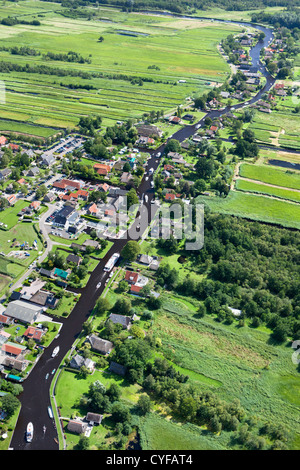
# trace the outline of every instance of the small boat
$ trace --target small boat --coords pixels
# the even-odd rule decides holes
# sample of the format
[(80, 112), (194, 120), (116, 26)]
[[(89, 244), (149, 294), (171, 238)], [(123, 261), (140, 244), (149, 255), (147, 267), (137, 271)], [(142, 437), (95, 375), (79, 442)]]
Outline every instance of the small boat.
[(31, 442), (33, 437), (33, 425), (30, 421), (30, 423), (28, 423), (26, 433), (26, 440), (27, 442)]
[(96, 289), (100, 288), (101, 286), (101, 282), (99, 282), (96, 287)]
[(51, 406), (48, 406), (48, 414), (51, 419), (53, 418), (53, 412)]
[(52, 354), (52, 357), (54, 357), (58, 354), (59, 350), (59, 346), (55, 348)]
[(44, 424), (43, 428), (43, 432), (45, 435), (46, 430), (46, 426)]
[(48, 379), (49, 375), (49, 373), (47, 373), (45, 377), (46, 381)]

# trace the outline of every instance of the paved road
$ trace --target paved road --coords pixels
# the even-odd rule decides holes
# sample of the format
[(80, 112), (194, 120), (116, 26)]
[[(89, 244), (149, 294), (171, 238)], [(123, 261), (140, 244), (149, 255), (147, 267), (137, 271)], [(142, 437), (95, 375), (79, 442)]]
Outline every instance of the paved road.
[[(74, 342), (81, 332), (83, 323), (88, 319), (97, 299), (103, 292), (108, 274), (102, 270), (104, 266), (113, 253), (120, 252), (134, 233), (132, 229), (127, 239), (116, 240), (107, 254), (99, 263), (91, 276), (87, 285), (83, 290), (80, 298), (68, 319), (62, 319), (63, 325), (58, 339), (54, 340), (53, 347), (46, 349), (39, 361), (23, 384), (24, 390), (19, 397), (21, 404), (21, 409), (11, 443), (11, 448), (18, 450), (58, 450), (57, 433), (54, 422), (48, 417), (47, 408), (50, 404), (49, 389), (53, 370), (58, 368), (65, 356), (70, 350)], [(154, 196), (154, 192), (150, 184), (152, 177), (147, 180), (143, 179), (138, 191), (139, 195), (148, 195), (148, 201), (143, 203), (148, 215), (141, 227), (140, 232), (141, 236), (151, 220), (151, 209), (154, 205), (150, 203)], [(266, 33), (265, 41), (254, 48), (251, 53), (254, 66), (258, 63), (260, 49), (266, 45), (272, 36), (272, 31), (265, 28), (258, 27)], [(181, 142), (195, 133), (197, 123), (179, 130), (172, 137)], [(269, 90), (274, 83), (274, 79), (263, 69), (267, 82), (265, 86), (251, 102), (257, 101), (263, 93)], [(26, 443), (24, 436), (27, 424), (31, 421), (35, 429), (32, 443)], [(223, 111), (211, 111), (204, 117), (216, 118), (229, 111), (228, 107)], [(147, 167), (157, 169), (160, 161), (152, 154)], [(59, 353), (55, 358), (51, 358), (52, 350), (57, 345), (61, 346)], [(137, 218), (132, 228), (135, 229), (140, 222)], [(165, 144), (154, 152), (163, 152)], [(237, 109), (245, 105), (243, 104), (232, 107)], [(102, 283), (101, 287), (97, 289), (98, 281)], [(44, 424), (47, 429), (45, 435), (43, 431)], [(198, 123), (202, 124), (204, 118)], [(49, 374), (48, 380), (45, 378)]]

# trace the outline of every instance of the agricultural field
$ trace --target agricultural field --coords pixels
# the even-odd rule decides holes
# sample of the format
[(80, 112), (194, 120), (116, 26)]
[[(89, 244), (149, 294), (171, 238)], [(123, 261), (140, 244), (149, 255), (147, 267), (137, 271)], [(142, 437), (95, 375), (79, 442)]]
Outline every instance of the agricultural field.
[[(273, 110), (270, 114), (259, 112), (256, 113), (254, 118), (248, 127), (250, 129), (254, 131), (256, 138), (259, 143), (264, 143), (274, 145), (275, 147), (279, 147), (300, 150), (300, 138), (297, 132), (299, 125), (299, 117), (292, 111), (296, 105), (294, 101), (293, 106), (279, 105), (277, 110)], [(288, 97), (290, 103), (292, 97)]]
[(213, 212), (224, 214), (231, 214), (240, 217), (265, 222), (278, 224), (284, 227), (300, 228), (300, 208), (299, 204), (266, 197), (259, 195), (242, 193), (244, 192), (231, 191), (226, 198), (212, 197), (201, 196), (197, 197), (197, 202), (205, 205)]
[(238, 179), (234, 188), (240, 191), (249, 192), (271, 196), (291, 201), (300, 202), (300, 190), (298, 191), (289, 190), (278, 187), (274, 187), (259, 183), (257, 183), (241, 179)]
[(251, 179), (260, 181), (266, 183), (297, 190), (300, 188), (300, 173), (290, 171), (290, 170), (279, 169), (275, 168), (270, 165), (254, 165), (243, 163), (240, 167), (239, 172), (239, 176)]
[[(25, 0), (21, 6), (17, 4), (19, 13), (18, 18), (39, 19), (41, 26), (24, 25), (8, 26), (0, 25), (1, 46), (0, 51), (1, 72), (0, 79), (5, 82), (6, 102), (0, 105), (1, 114), (0, 131), (11, 131), (44, 137), (54, 134), (60, 129), (74, 128), (82, 115), (101, 114), (104, 125), (110, 125), (121, 119), (139, 118), (146, 112), (161, 110), (167, 112), (176, 109), (178, 105), (186, 103), (186, 98), (201, 93), (217, 83), (223, 83), (230, 72), (228, 64), (223, 60), (216, 47), (220, 40), (229, 34), (241, 31), (239, 26), (215, 24), (208, 21), (182, 20), (110, 11), (100, 8), (91, 9), (92, 20), (70, 18), (60, 14), (61, 8), (58, 4)], [(49, 52), (66, 55), (70, 51), (75, 51), (84, 63), (73, 62), (44, 56)], [(36, 55), (20, 55), (11, 53), (11, 48), (21, 45), (35, 51)], [(5, 62), (20, 68), (6, 73)], [(10, 7), (1, 7), (0, 14), (9, 16)], [(142, 86), (133, 81), (142, 78)], [(39, 67), (50, 69), (51, 73), (43, 71)], [(103, 41), (98, 41), (101, 34)], [(87, 84), (92, 89), (85, 89)]]

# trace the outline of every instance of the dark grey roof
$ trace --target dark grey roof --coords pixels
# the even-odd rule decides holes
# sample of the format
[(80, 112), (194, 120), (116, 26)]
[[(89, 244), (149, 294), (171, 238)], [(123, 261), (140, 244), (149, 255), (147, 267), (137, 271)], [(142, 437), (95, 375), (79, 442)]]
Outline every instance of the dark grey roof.
[(130, 317), (128, 317), (123, 315), (117, 314), (112, 314), (114, 313), (110, 314), (109, 319), (110, 320), (114, 323), (120, 324), (125, 328), (127, 328), (129, 326), (130, 322)]
[(52, 273), (52, 272), (46, 269), (42, 268), (41, 267), (40, 271), (39, 271), (42, 276), (44, 276), (51, 277)]

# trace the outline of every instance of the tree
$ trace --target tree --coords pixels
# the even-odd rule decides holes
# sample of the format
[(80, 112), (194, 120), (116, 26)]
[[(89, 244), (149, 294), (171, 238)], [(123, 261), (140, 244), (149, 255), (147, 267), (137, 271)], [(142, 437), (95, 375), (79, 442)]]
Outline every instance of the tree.
[(134, 261), (140, 253), (140, 246), (137, 241), (133, 240), (129, 241), (128, 241), (124, 248), (123, 248), (121, 252), (121, 256), (128, 261)]
[(88, 450), (89, 448), (89, 440), (87, 436), (82, 435), (79, 440), (78, 444), (77, 445), (77, 449), (80, 450)]
[(166, 154), (166, 155), (170, 152), (180, 152), (181, 149), (179, 141), (175, 139), (170, 139), (166, 145), (164, 151)]
[(136, 190), (133, 188), (132, 188), (128, 191), (127, 196), (127, 207), (128, 209), (133, 206), (137, 204), (139, 204), (139, 199), (137, 195)]
[(115, 422), (130, 422), (131, 418), (131, 416), (129, 408), (125, 405), (120, 402), (115, 402), (112, 406), (111, 412), (112, 418)]
[(1, 402), (1, 409), (5, 412), (7, 413), (8, 417), (11, 417), (15, 412), (18, 408), (20, 404), (19, 400), (13, 395), (9, 393), (9, 394), (6, 395), (2, 397)]
[(151, 401), (148, 395), (141, 395), (138, 400), (137, 405), (138, 408), (141, 414), (144, 415), (150, 412), (151, 408)]
[(125, 298), (127, 297), (120, 296), (122, 297), (119, 297), (114, 305), (113, 310), (117, 313), (125, 315), (129, 313), (132, 307), (130, 299)]
[(111, 306), (109, 302), (106, 298), (100, 297), (97, 301), (95, 307), (96, 314), (100, 316), (102, 315), (109, 310), (110, 310)]

